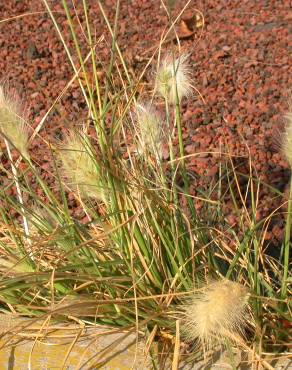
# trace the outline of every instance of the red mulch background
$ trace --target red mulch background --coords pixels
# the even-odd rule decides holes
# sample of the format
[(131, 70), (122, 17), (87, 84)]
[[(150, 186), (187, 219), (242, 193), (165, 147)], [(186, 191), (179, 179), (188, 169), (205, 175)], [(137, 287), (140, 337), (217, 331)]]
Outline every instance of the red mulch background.
[[(206, 0), (192, 2), (181, 18), (188, 19), (195, 14), (195, 8), (204, 13), (205, 29), (198, 28), (190, 37), (180, 39), (182, 51), (189, 53), (192, 70), (193, 85), (199, 90), (206, 103), (196, 94), (183, 104), (183, 113), (185, 148), (187, 154), (229, 149), (231, 154), (246, 157), (236, 160), (242, 172), (249, 172), (248, 154), (252, 157), (254, 169), (261, 179), (284, 192), (289, 180), (290, 170), (277, 144), (284, 122), (284, 115), (287, 111), (290, 91), (292, 84), (292, 9), (290, 0), (258, 1), (239, 0)], [(40, 12), (0, 23), (0, 78), (18, 91), (29, 107), (30, 123), (35, 127), (74, 74), (49, 16), (41, 0), (8, 0), (0, 2), (0, 20), (27, 13)], [(160, 0), (121, 0), (118, 42), (131, 71), (142, 71), (169, 22)], [(76, 83), (67, 93), (47, 119), (40, 136), (53, 141), (60, 137), (64, 128), (80, 122), (86, 117), (84, 101)], [(218, 176), (218, 159), (215, 155), (203, 154), (188, 161), (188, 168), (194, 175), (194, 193), (200, 184), (208, 184)], [(97, 37), (104, 35), (104, 39), (97, 48), (100, 60), (107, 63), (111, 41), (96, 0), (88, 0), (90, 15)], [(48, 182), (53, 181), (45, 172), (49, 167), (50, 157), (42, 140), (38, 137), (31, 146), (32, 158), (40, 163)], [(285, 196), (272, 200), (273, 195), (267, 189), (261, 188), (258, 219), (268, 215), (273, 209), (285, 200)], [(72, 52), (74, 48), (65, 14), (60, 1), (51, 1), (50, 3)], [(282, 218), (277, 218), (271, 224), (266, 238), (274, 244), (282, 239)], [(103, 0), (102, 3), (113, 25), (116, 0)], [(82, 1), (76, 1), (78, 19), (84, 24)], [(173, 14), (177, 14), (187, 1), (168, 1), (174, 3)], [(225, 212), (233, 223), (232, 208), (227, 199)], [(165, 44), (164, 52), (177, 45), (173, 40)], [(79, 32), (81, 42), (85, 47), (85, 37)], [(74, 24), (79, 25), (75, 15)], [(70, 6), (73, 15), (75, 10)]]

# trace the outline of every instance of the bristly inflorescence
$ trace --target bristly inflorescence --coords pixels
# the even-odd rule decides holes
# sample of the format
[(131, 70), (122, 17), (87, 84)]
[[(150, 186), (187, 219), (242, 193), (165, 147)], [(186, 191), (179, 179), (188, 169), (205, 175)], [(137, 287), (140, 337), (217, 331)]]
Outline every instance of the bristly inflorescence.
[(187, 61), (189, 55), (183, 54), (176, 59), (174, 59), (168, 55), (162, 60), (160, 65), (156, 74), (155, 89), (163, 98), (174, 104), (177, 100), (180, 101), (183, 97), (187, 97), (191, 95), (192, 91), (192, 87), (190, 81), (190, 68)]
[(149, 103), (142, 104), (140, 103), (135, 106), (136, 123), (137, 123), (136, 135), (138, 139), (138, 147), (140, 154), (145, 154), (147, 151), (159, 158), (161, 157), (162, 146), (163, 126), (163, 122), (154, 107)]
[(100, 200), (104, 200), (104, 190), (101, 181), (101, 173), (94, 156), (94, 152), (92, 147), (88, 140), (87, 141), (82, 132), (78, 133), (70, 132), (65, 142), (60, 147), (59, 156), (61, 160), (63, 172), (63, 176), (66, 182), (70, 181), (68, 185), (72, 186), (80, 191), (82, 195)]
[(183, 305), (182, 326), (186, 340), (192, 342), (199, 341), (204, 348), (210, 348), (216, 342), (223, 343), (226, 338), (233, 340), (237, 335), (242, 337), (247, 318), (247, 306), (249, 294), (247, 288), (236, 282), (233, 282), (223, 278), (222, 280), (210, 282), (197, 291), (187, 304)]
[(291, 168), (292, 168), (292, 113), (287, 113), (289, 114), (286, 114), (287, 121), (285, 129), (283, 136), (283, 145), (282, 143), (283, 151), (284, 153)]
[(18, 98), (14, 95), (5, 90), (1, 85), (0, 88), (0, 133), (11, 145), (17, 149), (22, 156), (28, 158), (28, 128), (25, 119), (23, 118), (24, 112), (20, 102)]

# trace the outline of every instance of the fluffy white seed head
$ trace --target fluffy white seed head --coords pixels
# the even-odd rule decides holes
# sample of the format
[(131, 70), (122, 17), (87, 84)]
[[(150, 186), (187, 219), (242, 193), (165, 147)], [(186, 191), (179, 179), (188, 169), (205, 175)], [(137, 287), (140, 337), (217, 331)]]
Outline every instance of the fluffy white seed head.
[(245, 287), (238, 283), (224, 279), (217, 281), (213, 281), (206, 285), (201, 290), (197, 291), (187, 304), (183, 306), (183, 311), (182, 326), (186, 339), (190, 341), (198, 341), (202, 344), (204, 348), (208, 348), (215, 342), (223, 343), (225, 338), (234, 339), (237, 335), (242, 335), (247, 318), (247, 305), (249, 296), (248, 291)]
[(285, 130), (283, 136), (283, 141), (282, 145), (283, 151), (290, 166), (292, 169), (292, 113), (288, 113), (286, 116), (287, 120)]
[(137, 104), (135, 108), (137, 126), (136, 135), (138, 139), (138, 148), (139, 152), (143, 155), (147, 152), (151, 153), (158, 157), (161, 157), (162, 145), (163, 127), (163, 123), (155, 109), (151, 106), (150, 102), (146, 104)]
[(79, 134), (71, 132), (65, 142), (60, 147), (60, 151), (59, 155), (62, 163), (63, 176), (65, 181), (69, 182), (69, 185), (81, 192), (83, 196), (91, 197), (96, 199), (103, 200), (104, 194), (101, 182), (101, 174), (97, 164), (93, 157), (94, 153), (90, 143), (82, 137), (82, 133)]
[(23, 157), (28, 157), (28, 128), (24, 118), (23, 117), (23, 110), (20, 103), (19, 99), (3, 89), (0, 85), (0, 134), (12, 144), (19, 152)]
[(166, 56), (162, 61), (156, 75), (156, 79), (155, 86), (156, 90), (162, 97), (166, 99), (171, 103), (176, 103), (177, 96), (179, 101), (184, 97), (190, 96), (192, 92), (192, 88), (190, 82), (190, 68), (187, 62), (188, 57), (186, 54), (182, 54), (181, 56), (174, 60), (170, 56)]

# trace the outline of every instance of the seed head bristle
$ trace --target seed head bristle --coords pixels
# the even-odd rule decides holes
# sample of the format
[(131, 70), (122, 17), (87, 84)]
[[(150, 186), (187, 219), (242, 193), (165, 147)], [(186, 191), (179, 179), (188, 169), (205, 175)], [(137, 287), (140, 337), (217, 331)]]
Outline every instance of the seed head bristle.
[(166, 99), (171, 103), (175, 103), (177, 99), (177, 95), (179, 101), (184, 97), (190, 96), (192, 92), (192, 87), (190, 83), (190, 70), (189, 66), (187, 62), (188, 57), (186, 54), (182, 54), (181, 56), (174, 60), (170, 56), (166, 56), (162, 61), (160, 66), (156, 74), (156, 79), (155, 84), (156, 90), (160, 95)]
[(211, 282), (195, 293), (189, 302), (183, 306), (182, 326), (185, 336), (188, 341), (198, 341), (202, 344), (204, 348), (210, 348), (214, 342), (221, 343), (228, 337), (232, 340), (236, 336), (242, 336), (247, 318), (248, 291), (245, 287), (238, 283), (225, 280), (213, 281)]
[(25, 120), (23, 117), (24, 112), (21, 106), (19, 99), (3, 89), (0, 85), (0, 132), (19, 152), (23, 157), (28, 157), (28, 128)]
[(65, 181), (69, 181), (69, 185), (79, 190), (83, 196), (91, 197), (100, 200), (104, 200), (104, 193), (101, 181), (101, 174), (97, 164), (93, 156), (94, 152), (92, 147), (89, 142), (82, 137), (82, 133), (75, 133), (71, 132), (65, 142), (60, 147), (60, 151), (59, 155), (62, 163), (63, 175)]

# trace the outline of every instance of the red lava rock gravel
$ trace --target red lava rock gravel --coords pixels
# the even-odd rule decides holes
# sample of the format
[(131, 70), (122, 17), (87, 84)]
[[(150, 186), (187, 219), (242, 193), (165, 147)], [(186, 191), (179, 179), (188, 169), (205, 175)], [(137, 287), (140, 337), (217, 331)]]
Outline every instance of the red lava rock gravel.
[[(201, 153), (188, 159), (188, 169), (193, 175), (194, 189), (218, 178), (219, 156), (206, 153), (212, 151), (229, 151), (231, 155), (242, 156), (233, 161), (244, 174), (249, 172), (249, 154), (252, 158), (254, 169), (261, 179), (283, 192), (289, 180), (290, 171), (277, 145), (277, 133), (283, 129), (284, 121), (283, 116), (287, 112), (289, 91), (292, 85), (292, 12), (290, 0), (258, 1), (205, 0), (192, 2), (184, 16), (194, 15), (194, 7), (204, 14), (205, 26), (203, 30), (197, 29), (191, 37), (180, 39), (182, 51), (189, 53), (192, 70), (193, 84), (203, 96), (205, 102), (195, 93), (193, 97), (183, 103), (183, 114), (185, 146), (186, 154)], [(0, 77), (17, 89), (29, 106), (32, 125), (36, 127), (48, 109), (73, 75), (72, 70), (60, 41), (42, 2), (38, 0), (7, 0), (0, 5), (0, 20), (23, 14), (33, 13), (17, 19), (0, 23)], [(119, 18), (119, 44), (131, 71), (141, 71), (153, 51), (153, 45), (158, 45), (162, 33), (168, 25), (167, 15), (159, 0), (122, 0)], [(49, 116), (39, 136), (49, 141), (59, 138), (64, 128), (81, 122), (86, 117), (85, 104), (77, 85), (73, 85), (67, 92)], [(97, 49), (100, 62), (106, 62), (111, 41), (96, 0), (89, 0), (90, 15), (97, 37), (104, 36)], [(286, 198), (280, 197), (271, 202), (272, 195), (267, 188), (262, 187), (260, 197), (258, 218), (266, 216)], [(67, 21), (60, 1), (50, 1), (52, 7), (71, 50), (74, 50)], [(41, 163), (44, 173), (49, 167), (49, 156), (40, 137), (33, 142), (31, 149), (32, 156)], [(283, 224), (277, 218), (266, 237), (274, 241), (281, 240)], [(116, 0), (106, 0), (102, 4), (113, 24)], [(84, 25), (82, 4), (76, 1), (78, 17)], [(173, 13), (177, 14), (186, 1), (171, 1), (176, 4)], [(174, 42), (168, 42), (162, 52), (176, 46)], [(226, 213), (232, 213), (232, 207), (227, 198)], [(81, 43), (85, 44), (85, 37), (79, 32)], [(72, 20), (78, 26), (76, 15)]]

